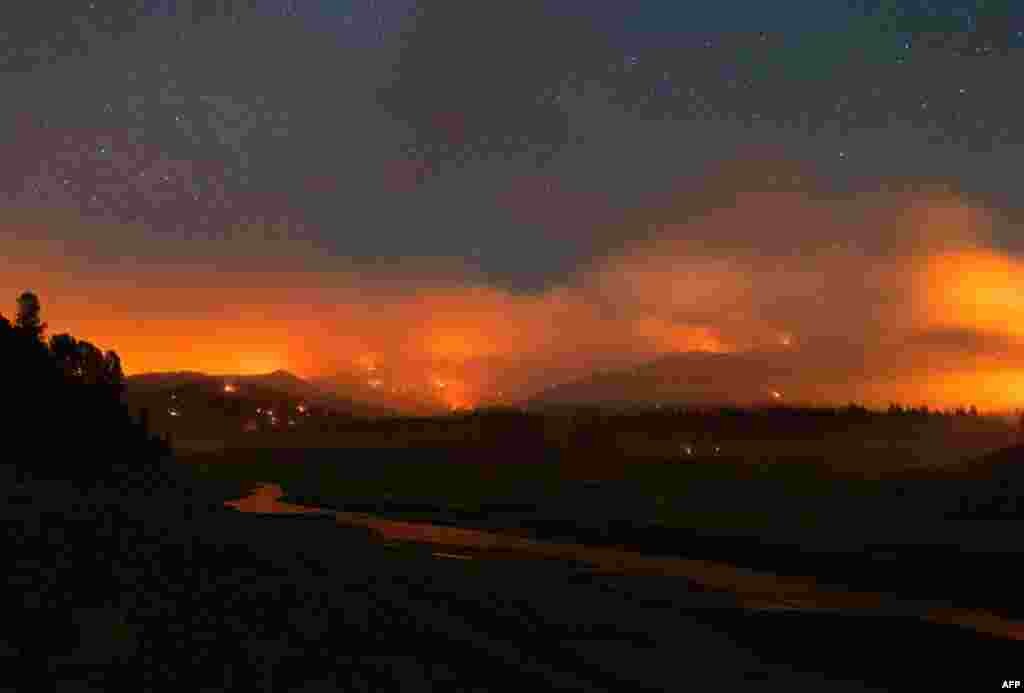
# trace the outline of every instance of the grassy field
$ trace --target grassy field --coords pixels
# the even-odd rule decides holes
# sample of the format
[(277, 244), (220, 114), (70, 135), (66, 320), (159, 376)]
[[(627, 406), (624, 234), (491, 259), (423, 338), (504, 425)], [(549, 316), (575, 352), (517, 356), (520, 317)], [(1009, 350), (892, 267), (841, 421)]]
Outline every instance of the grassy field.
[[(286, 501), (397, 518), (471, 527), (555, 540), (620, 546), (644, 552), (718, 560), (783, 574), (806, 574), (855, 588), (942, 599), (958, 594), (962, 606), (1006, 609), (1024, 616), (1006, 560), (1024, 547), (1024, 523), (1017, 508), (1024, 454), (1009, 446), (1017, 435), (1006, 423), (977, 417), (924, 419), (879, 417), (858, 421), (825, 418), (790, 428), (757, 420), (660, 421), (614, 416), (589, 423), (524, 417), (493, 421), (450, 420), (377, 422), (360, 431), (254, 437), (223, 450), (178, 455), (180, 467), (204, 485), (241, 491), (257, 482), (276, 482), (285, 489)], [(1010, 463), (974, 466), (969, 462), (1004, 448)]]
[(588, 427), (563, 418), (520, 417), (498, 425), (478, 419), (384, 421), (329, 434), (292, 433), (252, 435), (221, 450), (193, 451), (178, 457), (190, 470), (208, 481), (263, 481), (280, 483), (293, 498), (313, 499), (334, 507), (370, 507), (382, 513), (412, 508), (491, 516), (518, 525), (532, 516), (582, 524), (615, 521), (694, 529), (734, 529), (760, 533), (772, 527), (881, 526), (898, 516), (901, 525), (939, 519), (960, 509), (961, 492), (986, 483), (983, 479), (954, 482), (944, 477), (970, 460), (1013, 443), (1015, 432), (1005, 423), (978, 417), (936, 417), (922, 422), (903, 417), (879, 417), (866, 421), (825, 421), (799, 439), (766, 430), (762, 422), (680, 421), (673, 427), (664, 422), (621, 416)]

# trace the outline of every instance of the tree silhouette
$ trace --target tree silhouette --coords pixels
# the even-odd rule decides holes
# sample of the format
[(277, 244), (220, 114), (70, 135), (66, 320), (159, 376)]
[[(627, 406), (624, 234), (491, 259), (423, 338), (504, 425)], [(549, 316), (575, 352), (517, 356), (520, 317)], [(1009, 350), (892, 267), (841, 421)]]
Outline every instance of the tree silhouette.
[(77, 344), (81, 380), (84, 384), (93, 385), (102, 384), (105, 379), (106, 365), (102, 351), (90, 342), (82, 340)]
[(90, 342), (76, 340), (72, 335), (64, 333), (50, 337), (49, 350), (67, 381), (80, 383), (116, 386), (122, 385), (123, 372), (120, 358), (115, 351), (103, 352)]
[(108, 350), (104, 356), (104, 384), (119, 386), (121, 385), (124, 377), (120, 358), (116, 352), (112, 350)]
[(51, 337), (49, 341), (50, 352), (67, 380), (71, 380), (79, 376), (80, 365), (78, 356), (77, 341), (71, 334), (62, 333)]
[(18, 315), (14, 325), (0, 315), (0, 376), (4, 380), (5, 430), (16, 432), (17, 440), (33, 442), (21, 452), (6, 455), (1, 466), (7, 471), (12, 469), (20, 480), (41, 479), (68, 480), (80, 487), (111, 483), (146, 487), (149, 480), (156, 486), (164, 486), (168, 479), (160, 461), (170, 452), (168, 443), (153, 436), (134, 420), (120, 397), (123, 372), (120, 357), (113, 351), (104, 352), (91, 343), (66, 334), (54, 335), (47, 344), (41, 337), (46, 324), (40, 321), (40, 303), (35, 294), (26, 291), (18, 299)]
[(28, 336), (41, 340), (47, 324), (40, 322), (40, 303), (38, 298), (34, 293), (26, 291), (19, 296), (17, 300), (18, 310), (15, 323), (16, 329)]

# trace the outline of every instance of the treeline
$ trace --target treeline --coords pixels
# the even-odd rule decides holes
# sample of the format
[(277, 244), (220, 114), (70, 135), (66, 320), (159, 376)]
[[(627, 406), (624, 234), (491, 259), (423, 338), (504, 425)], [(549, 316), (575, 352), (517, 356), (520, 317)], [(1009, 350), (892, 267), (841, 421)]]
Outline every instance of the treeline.
[(30, 367), (30, 373), (23, 371), (24, 376), (41, 377), (46, 370), (49, 377), (70, 383), (119, 386), (123, 378), (123, 372), (119, 356), (113, 351), (104, 352), (88, 341), (79, 340), (67, 333), (52, 336), (47, 343), (43, 336), (48, 325), (40, 320), (41, 306), (38, 298), (34, 293), (26, 292), (17, 298), (17, 314), (13, 324), (0, 313), (0, 339), (5, 351), (9, 350), (25, 359), (14, 361)]
[(527, 410), (503, 409), (490, 411), (506, 415), (517, 412), (570, 417), (584, 419), (630, 417), (673, 418), (677, 417), (787, 419), (854, 418), (863, 419), (899, 416), (926, 418), (930, 417), (981, 416), (976, 406), (941, 409), (923, 405), (919, 407), (905, 406), (891, 402), (885, 410), (871, 409), (855, 402), (842, 406), (815, 406), (779, 405), (743, 407), (728, 405), (707, 406), (665, 405), (623, 405), (619, 406), (567, 405), (552, 405), (533, 407)]
[(122, 402), (123, 372), (120, 358), (115, 351), (103, 351), (91, 343), (68, 334), (54, 335), (47, 340), (38, 297), (29, 291), (17, 298), (17, 312), (13, 321), (0, 314), (0, 348), (6, 385), (2, 396), (5, 421), (19, 444), (11, 446), (4, 460), (4, 467), (22, 480), (37, 478), (65, 479), (87, 484), (130, 478), (134, 472), (156, 469), (160, 459), (169, 453), (168, 442), (150, 434), (145, 417), (136, 421)]

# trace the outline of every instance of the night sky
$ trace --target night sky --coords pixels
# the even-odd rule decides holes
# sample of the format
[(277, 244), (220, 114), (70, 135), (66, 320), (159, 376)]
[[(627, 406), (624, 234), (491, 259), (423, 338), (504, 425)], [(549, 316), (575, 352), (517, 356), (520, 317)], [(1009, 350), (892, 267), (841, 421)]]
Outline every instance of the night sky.
[(517, 395), (599, 368), (636, 364), (680, 350), (784, 351), (845, 397), (948, 405), (1019, 406), (1024, 399), (1024, 210), (1020, 172), (1024, 111), (1016, 86), (1024, 69), (1024, 7), (1006, 2), (858, 2), (838, 0), (595, 3), (582, 1), (312, 0), (38, 0), (0, 13), (0, 296), (35, 290), (52, 332), (68, 331), (121, 354), (128, 372), (194, 369), (217, 373), (264, 372), (284, 367), (307, 377), (380, 362), (408, 381), (445, 377), (453, 404), (485, 402), (499, 392)]

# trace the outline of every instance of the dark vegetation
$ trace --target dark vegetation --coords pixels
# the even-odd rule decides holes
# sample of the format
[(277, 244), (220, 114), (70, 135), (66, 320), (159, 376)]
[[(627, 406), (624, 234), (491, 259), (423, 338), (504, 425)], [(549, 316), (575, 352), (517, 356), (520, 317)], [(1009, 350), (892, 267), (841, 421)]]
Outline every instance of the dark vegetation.
[(27, 291), (18, 298), (18, 308), (14, 323), (0, 315), (0, 346), (7, 369), (5, 380), (8, 384), (4, 420), (14, 433), (4, 467), (18, 479), (65, 479), (85, 487), (105, 483), (145, 483), (144, 476), (157, 474), (161, 460), (171, 452), (165, 442), (149, 432), (145, 418), (134, 419), (121, 401), (123, 375), (120, 358), (114, 351), (103, 352), (91, 343), (66, 334), (53, 335), (48, 341), (44, 339), (45, 324), (41, 322), (39, 300)]
[(856, 589), (894, 593), (904, 598), (946, 600), (961, 606), (1024, 615), (1013, 577), (1001, 565), (1020, 550), (1022, 449), (1014, 444), (1020, 433), (1006, 420), (974, 414), (896, 408), (877, 413), (855, 405), (830, 409), (791, 408), (622, 411), (566, 409), (534, 413), (503, 409), (446, 417), (345, 421), (323, 430), (269, 431), (236, 441), (217, 453), (181, 456), (181, 460), (208, 479), (281, 483), (292, 502), (565, 541), (625, 547), (648, 553), (717, 560), (784, 574), (813, 574), (826, 582)]

